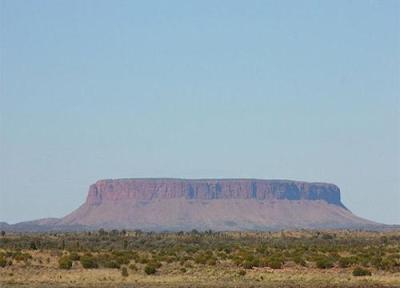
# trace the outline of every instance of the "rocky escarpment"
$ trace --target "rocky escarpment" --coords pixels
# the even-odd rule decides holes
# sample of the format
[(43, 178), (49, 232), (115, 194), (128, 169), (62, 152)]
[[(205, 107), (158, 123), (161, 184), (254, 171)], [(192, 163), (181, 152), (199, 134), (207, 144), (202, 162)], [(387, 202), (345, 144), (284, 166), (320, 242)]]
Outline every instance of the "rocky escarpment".
[(90, 186), (87, 201), (88, 204), (98, 205), (104, 202), (111, 201), (130, 201), (134, 200), (149, 201), (156, 199), (166, 199), (183, 198), (189, 200), (239, 199), (274, 200), (323, 200), (330, 204), (334, 204), (344, 207), (340, 199), (340, 190), (336, 185), (323, 183), (310, 183), (297, 181), (277, 180), (235, 179), (216, 179), (194, 180), (170, 179), (120, 179), (116, 180), (101, 180)]
[(297, 181), (275, 180), (241, 179), (201, 179), (197, 180), (179, 179), (119, 179), (115, 180), (101, 180), (90, 186), (88, 195), (85, 203), (75, 211), (61, 219), (58, 225), (79, 225), (87, 227), (119, 228), (151, 230), (189, 230), (196, 229), (203, 230), (207, 229), (218, 230), (262, 230), (285, 229), (314, 228), (355, 228), (372, 227), (375, 223), (358, 217), (351, 213), (341, 202), (339, 189), (336, 185), (323, 183), (310, 183)]
[(12, 231), (75, 231), (99, 229), (139, 229), (151, 231), (209, 230), (220, 231), (300, 229), (330, 229), (335, 228), (380, 230), (391, 228), (387, 225), (376, 223), (356, 216), (342, 204), (339, 189), (336, 185), (324, 183), (311, 183), (298, 181), (245, 179), (152, 179), (130, 179), (100, 180), (90, 186), (86, 201), (77, 209), (61, 219), (48, 218), (14, 224), (0, 223), (1, 230)]

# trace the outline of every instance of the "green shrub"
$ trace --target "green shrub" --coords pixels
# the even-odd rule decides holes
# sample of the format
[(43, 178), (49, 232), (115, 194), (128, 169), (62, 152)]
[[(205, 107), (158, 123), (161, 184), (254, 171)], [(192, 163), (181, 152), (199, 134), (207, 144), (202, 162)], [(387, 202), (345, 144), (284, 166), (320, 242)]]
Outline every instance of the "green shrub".
[(186, 268), (193, 268), (193, 265), (189, 262), (185, 262), (185, 264), (184, 264)]
[(7, 265), (7, 261), (4, 257), (0, 257), (0, 267), (5, 267)]
[(124, 278), (125, 277), (129, 276), (128, 272), (126, 267), (124, 267), (126, 266), (122, 267), (121, 274)]
[(368, 267), (370, 263), (370, 262), (374, 262), (376, 260), (377, 262), (376, 263), (380, 262), (379, 261), (379, 260), (377, 257), (374, 261), (374, 259), (371, 260), (368, 256), (362, 255), (358, 255), (357, 258), (357, 263), (364, 267)]
[(207, 263), (207, 264), (211, 266), (215, 266), (217, 264), (217, 260), (214, 258), (212, 258), (208, 260)]
[(105, 261), (103, 264), (103, 265), (105, 268), (118, 269), (122, 266), (117, 262), (113, 260), (108, 260), (110, 261)]
[(22, 253), (18, 251), (19, 252), (14, 253), (12, 256), (17, 262), (22, 261), (26, 262), (30, 259), (32, 259), (32, 256), (28, 253)]
[(177, 259), (175, 257), (171, 256), (166, 256), (168, 257), (164, 257), (164, 261), (168, 263), (172, 263), (176, 261)]
[(33, 250), (37, 250), (37, 247), (35, 242), (31, 241), (30, 244), (30, 249)]
[(150, 261), (145, 257), (142, 257), (140, 258), (135, 262), (137, 262), (142, 264), (146, 264)]
[(323, 257), (319, 258), (316, 262), (316, 264), (317, 268), (322, 269), (328, 269), (333, 267), (334, 265), (334, 263), (327, 257)]
[(246, 275), (246, 271), (242, 269), (243, 270), (239, 270), (238, 275), (241, 276), (245, 276)]
[(61, 257), (58, 262), (59, 266), (60, 269), (64, 269), (69, 270), (72, 266), (72, 262), (69, 257), (65, 256), (63, 257)]
[(359, 267), (358, 267), (354, 269), (352, 273), (353, 276), (371, 276), (371, 272), (369, 270)]
[(187, 272), (186, 268), (183, 267), (179, 270), (183, 273), (186, 273)]
[(145, 266), (144, 271), (147, 275), (155, 274), (157, 271), (157, 269), (153, 266), (148, 264), (148, 265)]
[(134, 271), (137, 271), (138, 269), (136, 265), (134, 264), (130, 264), (129, 266), (129, 270), (130, 269)]
[(157, 269), (161, 267), (162, 265), (162, 263), (158, 261), (153, 260), (149, 262), (148, 265), (151, 266), (155, 267)]
[(80, 259), (80, 257), (78, 253), (74, 252), (71, 252), (73, 253), (70, 253), (69, 257), (71, 261), (79, 261)]
[(371, 265), (377, 269), (379, 269), (383, 270), (382, 257), (378, 256), (377, 256), (375, 257), (374, 257), (369, 261)]
[(98, 268), (98, 265), (95, 258), (93, 256), (89, 255), (85, 255), (81, 257), (80, 258), (80, 262), (83, 267), (83, 268), (88, 269), (93, 269)]
[(115, 259), (120, 265), (125, 264), (125, 265), (129, 264), (130, 260), (127, 256), (118, 256), (120, 257), (115, 257)]
[(350, 267), (353, 263), (352, 259), (349, 257), (341, 257), (339, 260), (339, 267), (342, 268), (346, 268)]
[(205, 265), (206, 264), (208, 259), (207, 258), (205, 255), (200, 255), (196, 256), (194, 260), (196, 264), (201, 264)]
[(306, 261), (300, 256), (295, 256), (293, 259), (293, 261), (297, 264), (305, 267), (306, 265)]
[(380, 269), (389, 271), (390, 270), (394, 269), (398, 265), (395, 259), (387, 257), (383, 259), (381, 263), (381, 267)]
[(272, 259), (267, 262), (268, 267), (272, 268), (273, 269), (281, 269), (283, 265), (283, 261), (279, 259), (275, 259), (277, 258), (273, 259)]
[(245, 260), (242, 264), (242, 267), (245, 269), (252, 269), (254, 267), (254, 263), (251, 261), (246, 260), (246, 262)]

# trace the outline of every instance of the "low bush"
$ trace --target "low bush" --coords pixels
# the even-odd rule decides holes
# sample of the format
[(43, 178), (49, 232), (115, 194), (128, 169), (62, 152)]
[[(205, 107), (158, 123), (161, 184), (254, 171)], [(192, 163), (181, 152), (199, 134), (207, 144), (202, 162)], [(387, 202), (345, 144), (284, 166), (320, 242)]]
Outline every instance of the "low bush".
[(7, 261), (4, 257), (0, 257), (0, 267), (5, 267), (7, 265)]
[(138, 261), (134, 260), (137, 262), (143, 264), (147, 264), (149, 261), (150, 260), (145, 257), (141, 257), (136, 260)]
[(144, 271), (147, 275), (155, 274), (157, 271), (156, 267), (153, 266), (148, 264), (148, 265), (145, 266)]
[(72, 262), (68, 256), (65, 256), (61, 257), (58, 261), (59, 267), (60, 269), (64, 269), (68, 270), (71, 269), (72, 265)]
[(238, 273), (239, 276), (245, 276), (246, 275), (246, 271), (244, 270), (239, 270)]
[(162, 263), (158, 261), (153, 260), (149, 262), (148, 265), (151, 266), (155, 267), (157, 269), (161, 267), (162, 265)]
[(268, 267), (272, 268), (273, 269), (282, 269), (283, 263), (284, 262), (280, 259), (275, 258), (271, 259), (267, 262)]
[(210, 258), (207, 262), (207, 264), (211, 266), (215, 266), (217, 263), (217, 262), (216, 258)]
[(70, 253), (69, 257), (71, 261), (79, 261), (80, 259), (80, 255), (78, 253), (74, 252), (73, 252), (71, 253)]
[(23, 253), (18, 251), (18, 252), (12, 254), (12, 258), (14, 258), (17, 262), (22, 261), (26, 262), (31, 259), (32, 259), (32, 256), (28, 253)]
[(88, 269), (93, 269), (98, 268), (98, 265), (95, 258), (93, 256), (89, 255), (85, 255), (81, 257), (80, 258), (80, 262), (83, 267), (83, 268)]
[(342, 268), (347, 268), (351, 266), (355, 262), (353, 258), (351, 257), (341, 257), (339, 260), (339, 267)]
[(331, 260), (327, 257), (322, 257), (316, 260), (316, 264), (317, 268), (322, 269), (328, 269), (333, 267), (334, 265), (333, 261)]
[(108, 260), (110, 261), (105, 261), (103, 264), (103, 265), (105, 268), (118, 269), (122, 266), (117, 262), (113, 260)]
[(129, 266), (129, 270), (130, 269), (134, 271), (137, 271), (138, 269), (136, 265), (134, 264), (130, 264)]
[(129, 275), (126, 267), (124, 267), (126, 266), (122, 267), (121, 271), (121, 275), (124, 277), (130, 276)]
[(293, 259), (293, 261), (297, 264), (305, 267), (307, 265), (305, 260), (300, 256), (295, 256)]
[(252, 269), (254, 267), (254, 263), (251, 261), (246, 260), (246, 262), (245, 260), (242, 264), (242, 267), (245, 269)]
[(371, 276), (371, 272), (369, 270), (359, 267), (358, 267), (354, 269), (352, 273), (353, 276)]
[(201, 264), (205, 265), (206, 264), (208, 259), (207, 260), (207, 256), (203, 255), (199, 255), (195, 257), (194, 260), (196, 264)]
[(394, 270), (397, 266), (397, 268), (400, 267), (400, 260), (399, 263), (393, 258), (387, 257), (383, 259), (381, 263), (381, 267), (380, 269), (388, 271)]

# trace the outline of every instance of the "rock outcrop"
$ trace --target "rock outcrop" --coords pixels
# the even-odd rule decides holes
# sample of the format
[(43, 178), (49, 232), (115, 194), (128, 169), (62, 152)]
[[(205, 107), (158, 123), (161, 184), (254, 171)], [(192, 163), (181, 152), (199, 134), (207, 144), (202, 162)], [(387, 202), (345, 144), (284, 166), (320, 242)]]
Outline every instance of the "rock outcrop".
[(200, 179), (196, 180), (180, 179), (119, 179), (115, 180), (101, 180), (90, 186), (86, 202), (72, 213), (61, 219), (58, 225), (79, 225), (88, 227), (119, 228), (151, 230), (189, 230), (194, 229), (203, 230), (207, 229), (218, 230), (260, 230), (314, 228), (359, 228), (377, 225), (376, 223), (360, 218), (351, 213), (341, 202), (339, 189), (336, 185), (324, 183), (311, 183), (296, 181), (276, 180), (240, 179)]
[(206, 179), (202, 180), (166, 179), (118, 179), (116, 180), (101, 180), (90, 186), (87, 201), (88, 204), (98, 205), (104, 202), (111, 201), (130, 201), (134, 200), (149, 201), (156, 199), (164, 199), (183, 198), (189, 200), (237, 199), (276, 200), (321, 200), (326, 202), (344, 207), (340, 200), (340, 190), (336, 185), (324, 183), (311, 183), (295, 181), (277, 180), (237, 179)]

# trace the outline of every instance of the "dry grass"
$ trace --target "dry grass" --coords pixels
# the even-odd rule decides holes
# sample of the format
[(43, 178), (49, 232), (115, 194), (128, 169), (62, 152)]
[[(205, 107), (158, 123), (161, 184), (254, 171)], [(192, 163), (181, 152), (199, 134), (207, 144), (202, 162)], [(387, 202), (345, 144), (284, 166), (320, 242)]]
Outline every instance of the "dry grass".
[(352, 269), (336, 269), (322, 270), (310, 268), (303, 268), (295, 266), (279, 270), (273, 270), (269, 268), (254, 268), (248, 271), (243, 277), (238, 274), (240, 269), (227, 263), (221, 263), (216, 267), (201, 265), (186, 268), (187, 272), (182, 272), (178, 263), (164, 264), (155, 275), (145, 275), (141, 265), (137, 265), (139, 269), (135, 271), (129, 269), (129, 277), (123, 277), (119, 269), (83, 269), (78, 262), (75, 262), (71, 270), (59, 270), (57, 264), (57, 257), (49, 251), (29, 251), (34, 259), (27, 264), (22, 262), (0, 269), (0, 287), (107, 287), (400, 287), (400, 273), (373, 271), (373, 276), (361, 277), (355, 277), (351, 275)]
[[(373, 252), (383, 252), (389, 255), (400, 255), (400, 231), (369, 232), (353, 231), (335, 231), (318, 234), (314, 231), (287, 231), (274, 233), (240, 232), (232, 232), (221, 235), (197, 235), (187, 234), (143, 235), (132, 232), (122, 235), (99, 235), (95, 233), (90, 236), (84, 234), (31, 234), (11, 234), (0, 239), (0, 254), (9, 251), (18, 251), (31, 253), (32, 259), (18, 261), (8, 256), (7, 261), (12, 260), (12, 264), (0, 269), (0, 288), (15, 287), (124, 287), (268, 287), (274, 288), (279, 287), (327, 287), (400, 287), (400, 268), (399, 256), (393, 269), (379, 269), (371, 265), (367, 266), (373, 276), (357, 277), (352, 276), (352, 271), (357, 264), (347, 268), (339, 268), (337, 261), (332, 269), (317, 269), (314, 260), (307, 260), (307, 268), (297, 264), (288, 256), (282, 269), (273, 269), (261, 266), (244, 270), (243, 262), (235, 265), (234, 258), (219, 257), (217, 263), (204, 265), (194, 261), (197, 252), (184, 252), (186, 248), (197, 242), (200, 252), (213, 249), (214, 255), (218, 254), (217, 244), (223, 244), (232, 250), (231, 255), (239, 255), (242, 249), (248, 253), (244, 255), (258, 257), (256, 250), (263, 241), (272, 247), (278, 243), (284, 245), (274, 249), (280, 253), (290, 252), (287, 245), (297, 243), (294, 247), (313, 247), (322, 253), (323, 249), (335, 247), (341, 243), (345, 245), (336, 251), (341, 256), (350, 256), (365, 248), (373, 248)], [(63, 270), (59, 268), (58, 261), (61, 256), (76, 251), (81, 255), (89, 251), (94, 255), (122, 249), (125, 243), (134, 246), (121, 251), (136, 251), (141, 258), (145, 256), (149, 259), (159, 257), (161, 252), (175, 253), (193, 256), (190, 260), (181, 261), (178, 256), (174, 261), (160, 260), (162, 264), (155, 275), (146, 275), (144, 271), (145, 264), (137, 259), (128, 258), (129, 263), (136, 265), (137, 270), (128, 269), (129, 276), (125, 277), (121, 275), (121, 269), (106, 269), (104, 265), (97, 269), (84, 269), (79, 261), (74, 261), (71, 270)], [(28, 246), (33, 241), (40, 240), (42, 246), (33, 250)], [(78, 250), (73, 250), (78, 239), (81, 244)], [(324, 240), (324, 236), (333, 236), (335, 238)], [(172, 244), (175, 250), (167, 251)], [(238, 271), (245, 271), (245, 275), (240, 275)], [(361, 239), (366, 241), (356, 242)], [(126, 267), (130, 266), (124, 262)]]

